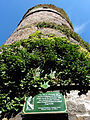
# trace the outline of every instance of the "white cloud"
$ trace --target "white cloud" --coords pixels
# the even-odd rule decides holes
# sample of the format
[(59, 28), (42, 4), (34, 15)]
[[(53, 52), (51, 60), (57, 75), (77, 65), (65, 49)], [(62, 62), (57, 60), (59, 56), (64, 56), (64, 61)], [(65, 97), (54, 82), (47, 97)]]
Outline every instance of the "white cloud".
[(89, 22), (86, 22), (80, 25), (75, 26), (74, 29), (75, 32), (80, 34), (81, 33), (83, 32)]
[(80, 25), (78, 25), (74, 27), (74, 31), (77, 33), (82, 33), (83, 32), (85, 27), (86, 27), (86, 23)]

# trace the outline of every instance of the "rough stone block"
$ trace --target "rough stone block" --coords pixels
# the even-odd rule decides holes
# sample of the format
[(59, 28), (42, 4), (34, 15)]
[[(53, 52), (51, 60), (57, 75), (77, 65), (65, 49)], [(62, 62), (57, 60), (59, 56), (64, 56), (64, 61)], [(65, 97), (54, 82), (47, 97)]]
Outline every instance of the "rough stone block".
[(8, 120), (15, 120), (15, 118), (11, 118)]
[(15, 120), (22, 120), (21, 112), (19, 113), (15, 116)]
[(69, 115), (68, 118), (68, 120), (78, 120), (76, 115)]
[(78, 117), (78, 119), (76, 120), (90, 120), (90, 116), (85, 116), (81, 117), (82, 116)]
[(2, 120), (9, 120), (7, 118), (3, 118)]
[(80, 104), (78, 105), (77, 106), (77, 113), (83, 114), (86, 113), (86, 109), (84, 104)]
[(67, 105), (69, 113), (72, 114), (76, 114), (77, 112), (77, 106), (74, 102), (68, 101), (67, 100)]

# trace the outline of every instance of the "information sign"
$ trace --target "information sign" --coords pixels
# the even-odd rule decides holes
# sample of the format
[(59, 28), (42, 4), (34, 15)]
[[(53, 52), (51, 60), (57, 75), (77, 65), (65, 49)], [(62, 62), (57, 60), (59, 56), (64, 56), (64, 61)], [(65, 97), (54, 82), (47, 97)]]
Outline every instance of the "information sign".
[(41, 93), (33, 97), (31, 96), (26, 98), (25, 105), (24, 103), (23, 113), (26, 114), (37, 114), (52, 113), (66, 113), (67, 111), (67, 109), (64, 96), (59, 92), (48, 92), (44, 93)]

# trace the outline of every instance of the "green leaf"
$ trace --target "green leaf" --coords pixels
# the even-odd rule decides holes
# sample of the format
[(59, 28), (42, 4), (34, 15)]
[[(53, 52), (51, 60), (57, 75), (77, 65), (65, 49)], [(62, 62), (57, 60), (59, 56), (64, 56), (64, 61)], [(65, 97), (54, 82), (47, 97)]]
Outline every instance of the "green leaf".
[(45, 81), (43, 85), (41, 82), (41, 88), (42, 88), (46, 89), (50, 87), (49, 83), (48, 85), (48, 80), (46, 83)]

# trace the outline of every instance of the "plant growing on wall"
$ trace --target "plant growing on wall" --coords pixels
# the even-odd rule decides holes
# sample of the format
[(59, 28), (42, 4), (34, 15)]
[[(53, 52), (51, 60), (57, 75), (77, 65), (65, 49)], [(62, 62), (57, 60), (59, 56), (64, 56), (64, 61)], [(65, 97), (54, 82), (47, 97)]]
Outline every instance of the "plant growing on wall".
[(81, 37), (76, 33), (72, 30), (67, 27), (68, 26), (62, 25), (58, 25), (54, 23), (50, 22), (51, 23), (45, 22), (40, 22), (35, 25), (35, 26), (39, 28), (50, 28), (58, 30), (62, 33), (64, 33), (69, 39), (70, 37), (74, 39), (78, 42), (79, 42), (81, 46), (82, 46), (90, 52), (90, 46), (87, 42), (83, 41)]
[(90, 53), (85, 51), (81, 50), (80, 46), (71, 43), (64, 37), (55, 37), (41, 38), (42, 34), (38, 31), (34, 34), (29, 36), (29, 38), (24, 40), (19, 41), (10, 45), (7, 45), (1, 46), (0, 53), (0, 111), (2, 111), (2, 115), (7, 112), (19, 111), (20, 110), (24, 100), (24, 96), (27, 95), (34, 93), (35, 91), (39, 92), (42, 88), (45, 89), (51, 86), (54, 86), (58, 84), (61, 86), (69, 86), (74, 83), (76, 86), (77, 84), (80, 86), (78, 90), (82, 93), (86, 93), (88, 90), (87, 88), (90, 82), (90, 74), (89, 76), (90, 70)]

